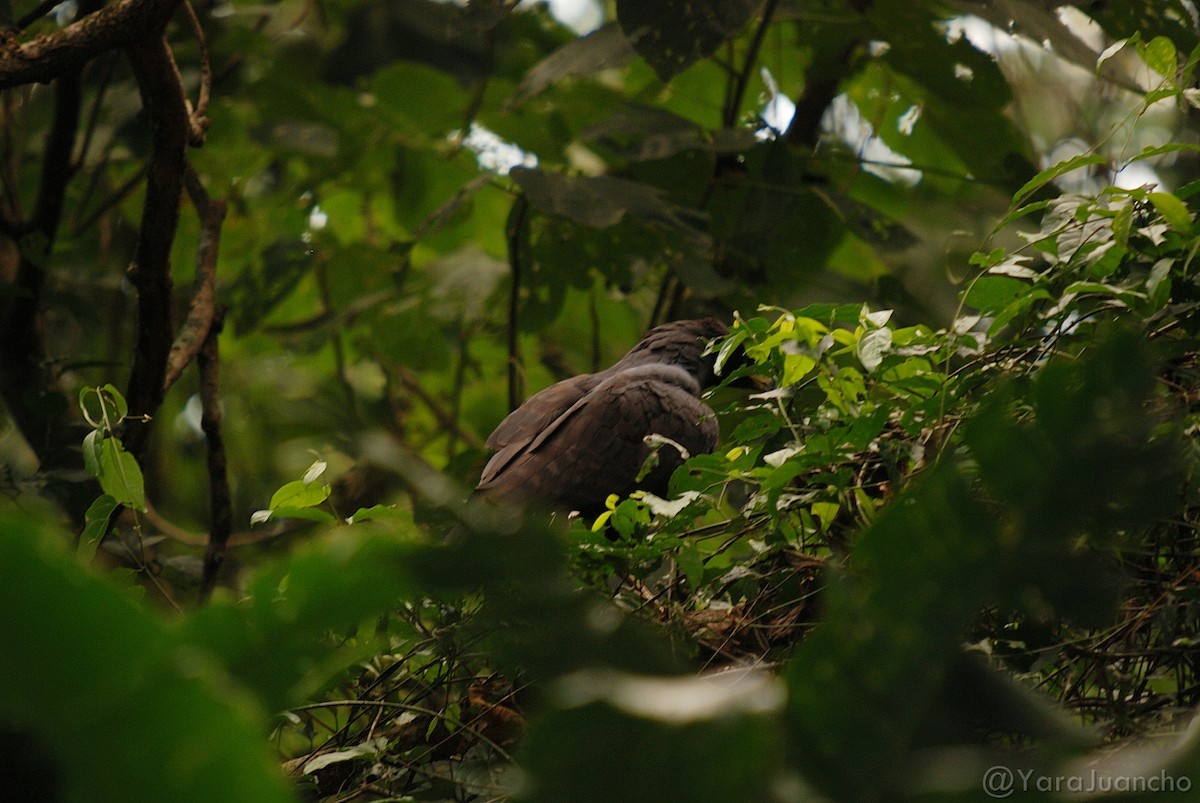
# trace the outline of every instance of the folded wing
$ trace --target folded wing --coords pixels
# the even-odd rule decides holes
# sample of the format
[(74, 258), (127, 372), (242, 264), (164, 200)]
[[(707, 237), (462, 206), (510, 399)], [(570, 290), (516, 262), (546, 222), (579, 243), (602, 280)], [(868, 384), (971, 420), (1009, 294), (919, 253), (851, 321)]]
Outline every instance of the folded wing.
[[(648, 364), (617, 371), (589, 388), (587, 380), (605, 375), (588, 375), (570, 380), (504, 431), (509, 419), (497, 430), (499, 450), (488, 464), (477, 490), (486, 497), (517, 503), (533, 502), (593, 514), (602, 510), (608, 494), (626, 495), (639, 487), (663, 496), (671, 474), (684, 458), (669, 444), (660, 448), (658, 464), (639, 483), (636, 478), (652, 448), (645, 441), (648, 435), (659, 435), (681, 445), (689, 454), (708, 453), (715, 447), (719, 430), (713, 412), (699, 398), (701, 388), (694, 376), (676, 365)], [(537, 429), (538, 422), (548, 419), (548, 423)]]

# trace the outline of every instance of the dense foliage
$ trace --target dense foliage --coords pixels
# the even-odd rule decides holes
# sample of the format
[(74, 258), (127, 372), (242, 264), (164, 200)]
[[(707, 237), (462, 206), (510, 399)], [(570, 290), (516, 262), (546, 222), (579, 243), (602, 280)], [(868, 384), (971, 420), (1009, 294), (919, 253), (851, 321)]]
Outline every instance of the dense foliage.
[[(7, 415), (0, 427), (0, 784), (19, 795), (77, 800), (770, 800), (964, 797), (1114, 789), (1133, 799), (1200, 783), (1200, 746), (1184, 730), (1200, 699), (1197, 500), (1200, 309), (1195, 218), (1197, 28), (1186, 3), (1062, 4), (843, 0), (623, 1), (587, 7), (611, 21), (581, 37), (537, 4), (414, 1), (183, 5), (166, 0), (0, 6), (0, 393)], [(721, 417), (722, 445), (676, 471), (668, 500), (635, 493), (592, 521), (500, 512), (464, 500), (484, 458), (483, 439), (513, 404), (554, 380), (609, 364), (652, 322), (716, 313), (734, 325), (713, 347), (727, 380), (709, 399)], [(732, 384), (745, 374), (771, 379), (772, 389), (752, 394)]]

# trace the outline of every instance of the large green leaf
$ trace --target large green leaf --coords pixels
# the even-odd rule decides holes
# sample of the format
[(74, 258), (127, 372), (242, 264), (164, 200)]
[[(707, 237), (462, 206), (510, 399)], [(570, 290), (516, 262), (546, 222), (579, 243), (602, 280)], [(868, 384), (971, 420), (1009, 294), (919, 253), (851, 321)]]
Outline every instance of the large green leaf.
[(60, 547), (65, 535), (8, 509), (0, 519), (0, 559), (6, 568), (6, 581), (0, 585), (0, 636), (7, 646), (0, 667), (0, 718), (42, 736), (51, 749), (61, 785), (59, 799), (70, 801), (145, 801), (292, 800), (265, 743), (263, 713), (230, 683), (210, 657), (179, 641), (164, 622), (107, 583), (89, 574)]

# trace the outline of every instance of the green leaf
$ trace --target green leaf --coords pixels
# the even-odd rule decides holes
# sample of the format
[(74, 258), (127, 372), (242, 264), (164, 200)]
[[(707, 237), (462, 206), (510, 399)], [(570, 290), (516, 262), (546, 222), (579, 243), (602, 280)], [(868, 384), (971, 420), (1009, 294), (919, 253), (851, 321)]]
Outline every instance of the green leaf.
[(840, 505), (836, 503), (826, 502), (815, 502), (811, 507), (811, 513), (820, 523), (821, 531), (827, 532), (831, 523), (835, 520), (840, 510)]
[(394, 505), (378, 504), (367, 508), (361, 508), (349, 517), (348, 523), (354, 524), (370, 520), (408, 520), (410, 513)]
[[(84, 417), (93, 427), (110, 432), (127, 416), (128, 410), (126, 400), (113, 384), (107, 384), (102, 387), (85, 387), (80, 390), (79, 405)], [(89, 406), (94, 401), (94, 408)]]
[(1169, 80), (1174, 79), (1178, 65), (1175, 45), (1170, 39), (1164, 36), (1156, 36), (1149, 42), (1139, 46), (1138, 50), (1144, 62), (1152, 69)]
[(118, 438), (110, 437), (103, 440), (100, 451), (98, 480), (104, 493), (112, 497), (119, 503), (141, 511), (146, 510), (143, 476), (135, 458), (125, 451)]
[(311, 774), (330, 765), (352, 760), (375, 759), (387, 749), (388, 741), (385, 737), (378, 737), (346, 749), (333, 751), (319, 755), (304, 764), (302, 772), (306, 775)]
[(783, 371), (780, 381), (780, 387), (786, 387), (796, 383), (809, 374), (817, 365), (817, 361), (807, 354), (785, 354)]
[(1016, 192), (1013, 199), (1014, 206), (1018, 206), (1025, 199), (1049, 183), (1063, 175), (1091, 165), (1102, 165), (1108, 163), (1104, 156), (1094, 153), (1086, 153), (1061, 162), (1038, 173)]
[(743, 328), (739, 328), (734, 331), (722, 342), (714, 364), (714, 370), (720, 376), (723, 372), (724, 366), (736, 348), (744, 342), (748, 336), (748, 332)]
[(1148, 146), (1136, 155), (1129, 159), (1129, 164), (1142, 160), (1166, 154), (1174, 153), (1183, 151), (1191, 153), (1200, 152), (1200, 145), (1192, 143), (1173, 142), (1157, 146)]
[(110, 383), (103, 386), (101, 396), (101, 400), (107, 405), (111, 405), (111, 409), (109, 413), (111, 420), (115, 423), (119, 422), (127, 416), (128, 412), (128, 406), (124, 397), (116, 387)]
[(1079, 281), (1069, 284), (1063, 291), (1063, 295), (1074, 294), (1094, 294), (1104, 296), (1110, 296), (1124, 300), (1133, 300), (1146, 297), (1142, 293), (1114, 285), (1091, 281)]
[(628, 214), (651, 219), (670, 219), (672, 214), (655, 189), (645, 184), (611, 176), (572, 176), (545, 170), (530, 168), (518, 168), (511, 171), (510, 176), (526, 194), (531, 204), (544, 213), (562, 216), (582, 225), (594, 228), (603, 228), (615, 225)]
[(286, 483), (273, 494), (269, 504), (269, 509), (274, 512), (283, 507), (294, 508), (303, 508), (312, 507), (320, 504), (328, 498), (331, 492), (331, 486), (327, 484), (307, 484), (301, 480), (297, 480)]
[(679, 568), (684, 574), (691, 588), (696, 589), (700, 588), (704, 573), (704, 556), (700, 549), (694, 544), (687, 544), (680, 548), (676, 554), (676, 558)]
[(86, 435), (82, 447), (85, 470), (92, 476), (99, 478), (101, 473), (100, 459), (105, 438), (102, 430), (96, 429)]
[(114, 510), (118, 509), (119, 503), (113, 497), (106, 494), (96, 499), (85, 513), (85, 527), (78, 542), (76, 554), (82, 563), (90, 563), (94, 557), (97, 548), (107, 529), (109, 520)]
[(1032, 289), (1028, 282), (1008, 276), (984, 275), (975, 281), (968, 290), (964, 298), (964, 304), (981, 311), (992, 311), (1002, 309)]
[(1168, 192), (1157, 191), (1150, 193), (1149, 199), (1168, 224), (1175, 230), (1185, 234), (1190, 233), (1192, 225), (1192, 221), (1190, 213), (1184, 202)]
[(1171, 287), (1170, 272), (1174, 265), (1174, 260), (1165, 258), (1155, 263), (1145, 283), (1146, 293), (1149, 298), (1154, 309), (1161, 308), (1169, 299)]
[(540, 93), (564, 77), (593, 73), (625, 64), (636, 55), (617, 24), (609, 23), (582, 37), (572, 40), (542, 60), (529, 70), (517, 91), (517, 100), (526, 99)]

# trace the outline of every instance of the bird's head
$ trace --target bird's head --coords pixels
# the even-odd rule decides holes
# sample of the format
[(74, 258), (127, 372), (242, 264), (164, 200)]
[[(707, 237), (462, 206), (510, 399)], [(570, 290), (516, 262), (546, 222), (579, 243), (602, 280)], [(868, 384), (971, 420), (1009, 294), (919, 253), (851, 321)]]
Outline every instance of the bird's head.
[(696, 378), (702, 389), (714, 385), (717, 381), (714, 366), (716, 354), (704, 354), (712, 339), (726, 335), (729, 329), (722, 321), (713, 317), (675, 321), (651, 329), (636, 346), (614, 366), (614, 370), (623, 370), (635, 366), (653, 363), (663, 363), (678, 366)]

